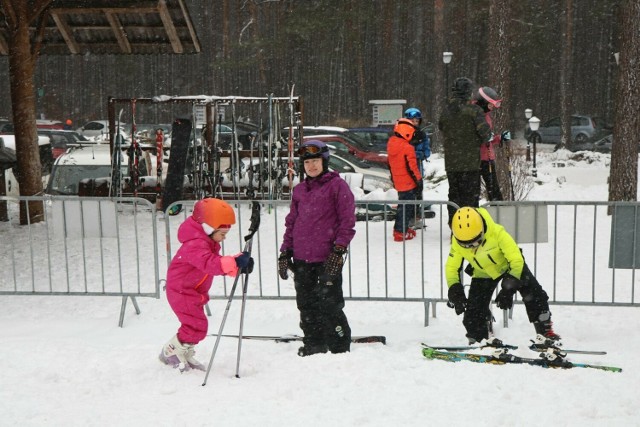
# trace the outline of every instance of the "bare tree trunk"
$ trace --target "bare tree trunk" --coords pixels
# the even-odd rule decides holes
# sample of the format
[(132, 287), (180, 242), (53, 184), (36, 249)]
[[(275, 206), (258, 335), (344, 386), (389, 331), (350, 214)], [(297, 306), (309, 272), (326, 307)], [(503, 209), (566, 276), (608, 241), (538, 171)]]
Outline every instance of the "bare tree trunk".
[[(16, 139), (17, 177), (20, 187), (20, 195), (29, 196), (41, 194), (43, 189), (36, 123), (36, 108), (34, 82), (35, 63), (39, 47), (36, 40), (32, 48), (32, 41), (29, 34), (29, 26), (30, 20), (36, 21), (39, 12), (41, 18), (45, 14), (44, 7), (47, 2), (9, 2), (3, 0), (2, 4), (9, 31), (9, 75), (14, 126)], [(42, 203), (36, 202), (29, 202), (20, 204), (20, 224), (34, 223), (42, 221), (44, 212)]]
[(431, 110), (433, 113), (433, 123), (436, 125), (432, 140), (432, 150), (440, 153), (442, 145), (441, 135), (438, 129), (437, 123), (446, 101), (448, 88), (445, 88), (444, 80), (445, 66), (442, 61), (442, 53), (445, 49), (444, 38), (444, 0), (434, 0), (433, 27), (433, 32), (435, 40), (434, 47), (434, 52), (429, 62), (433, 63), (434, 75), (434, 80), (436, 88), (435, 95)]
[(638, 151), (640, 144), (640, 93), (640, 67), (638, 67), (638, 58), (640, 58), (640, 3), (636, 0), (624, 0), (621, 7), (621, 26), (622, 32), (620, 45), (616, 108), (616, 120), (614, 130), (614, 141), (611, 158), (609, 196), (609, 201), (637, 201)]
[(560, 147), (566, 147), (573, 143), (571, 131), (571, 117), (573, 105), (570, 102), (570, 89), (572, 82), (572, 76), (571, 69), (572, 65), (573, 31), (573, 0), (566, 0), (566, 4), (564, 24), (564, 46), (562, 54), (560, 71), (561, 119), (561, 134)]
[[(511, 101), (510, 80), (511, 69), (510, 54), (510, 38), (511, 0), (491, 0), (489, 10), (489, 32), (491, 40), (488, 51), (489, 55), (489, 86), (494, 87), (505, 105)], [(513, 188), (513, 175), (511, 157), (513, 153), (509, 142), (502, 150), (496, 150), (496, 163), (499, 184), (503, 195), (507, 200), (515, 200)], [(507, 128), (512, 121), (510, 114), (511, 109), (503, 107), (492, 112), (494, 132), (499, 133)]]

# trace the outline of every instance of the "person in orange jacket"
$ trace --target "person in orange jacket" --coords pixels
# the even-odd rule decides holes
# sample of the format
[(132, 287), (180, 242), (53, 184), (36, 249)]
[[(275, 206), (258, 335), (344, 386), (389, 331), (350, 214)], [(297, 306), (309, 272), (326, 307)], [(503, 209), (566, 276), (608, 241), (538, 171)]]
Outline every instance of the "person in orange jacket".
[[(423, 189), (422, 176), (418, 167), (414, 146), (410, 143), (416, 136), (417, 130), (411, 120), (403, 118), (396, 122), (393, 135), (389, 139), (387, 145), (388, 159), (392, 180), (395, 188), (398, 193), (398, 200), (416, 200), (416, 194), (422, 193)], [(398, 204), (393, 235), (395, 241), (409, 240), (415, 237), (416, 233), (409, 225), (411, 219), (415, 217), (415, 204)]]

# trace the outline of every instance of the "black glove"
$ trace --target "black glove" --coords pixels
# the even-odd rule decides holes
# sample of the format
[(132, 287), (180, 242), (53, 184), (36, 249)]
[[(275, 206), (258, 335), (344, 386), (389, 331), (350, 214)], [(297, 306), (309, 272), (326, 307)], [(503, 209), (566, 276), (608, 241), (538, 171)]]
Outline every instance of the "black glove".
[(426, 137), (426, 135), (424, 131), (417, 129), (419, 130), (416, 130), (412, 139), (410, 142), (410, 144), (415, 146), (418, 145), (423, 142)]
[(293, 265), (293, 259), (292, 261), (293, 251), (291, 250), (288, 250), (281, 252), (281, 253), (278, 259), (278, 272), (281, 279), (286, 280), (288, 279), (288, 271)]
[(235, 259), (236, 264), (240, 270), (241, 273), (250, 273), (253, 271), (254, 261), (253, 259), (247, 251), (243, 251), (241, 255), (237, 256)]
[(461, 283), (457, 283), (449, 287), (448, 294), (448, 299), (447, 306), (455, 309), (456, 314), (459, 315), (465, 312), (467, 305), (467, 298), (465, 294), (464, 289)]
[(416, 183), (417, 187), (416, 185), (415, 193), (420, 196), (423, 192), (424, 188), (424, 181), (422, 180), (418, 180)]
[(324, 266), (325, 274), (329, 280), (341, 274), (342, 268), (344, 264), (344, 254), (348, 251), (345, 247), (336, 245), (325, 261)]
[(516, 290), (511, 290), (501, 289), (498, 293), (495, 300), (497, 307), (501, 309), (506, 310), (511, 309), (513, 305), (513, 298)]
[(505, 310), (511, 309), (513, 306), (513, 298), (515, 294), (522, 286), (522, 282), (518, 279), (514, 277), (507, 273), (502, 280), (501, 289), (498, 293), (495, 301), (498, 308)]

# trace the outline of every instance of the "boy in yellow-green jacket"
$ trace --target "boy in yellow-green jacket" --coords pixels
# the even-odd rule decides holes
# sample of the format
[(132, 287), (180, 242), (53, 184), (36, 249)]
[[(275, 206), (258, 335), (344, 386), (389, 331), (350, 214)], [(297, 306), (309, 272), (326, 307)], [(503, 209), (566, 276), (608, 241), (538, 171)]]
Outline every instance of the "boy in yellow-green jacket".
[[(492, 296), (499, 282), (503, 281), (495, 301), (498, 307), (504, 310), (512, 308), (514, 293), (519, 292), (526, 309), (529, 320), (534, 325), (536, 332), (536, 342), (550, 343), (559, 341), (560, 337), (553, 331), (547, 294), (529, 269), (517, 244), (502, 225), (495, 223), (485, 208), (462, 207), (455, 212), (451, 225), (452, 235), (450, 252), (446, 262), (445, 271), (448, 288), (448, 306), (455, 309), (457, 315), (464, 313), (463, 321), (470, 344), (491, 339), (491, 316), (490, 305)], [(460, 276), (464, 261), (470, 263), (466, 271), (472, 270), (472, 277), (468, 298), (461, 283)]]

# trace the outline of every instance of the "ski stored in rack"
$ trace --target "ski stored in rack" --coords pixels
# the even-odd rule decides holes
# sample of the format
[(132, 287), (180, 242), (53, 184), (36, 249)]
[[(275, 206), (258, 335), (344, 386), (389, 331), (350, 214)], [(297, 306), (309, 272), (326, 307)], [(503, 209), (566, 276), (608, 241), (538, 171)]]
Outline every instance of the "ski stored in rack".
[[(570, 362), (559, 356), (552, 359), (545, 357), (535, 358), (526, 358), (513, 355), (508, 353), (507, 349), (502, 349), (498, 354), (490, 355), (438, 350), (430, 347), (426, 347), (421, 350), (425, 358), (442, 360), (450, 362), (467, 361), (499, 365), (512, 364), (524, 364), (543, 367), (544, 368), (559, 368), (563, 369), (580, 368), (586, 368), (602, 370), (612, 372), (622, 372), (621, 368), (617, 367)], [(547, 355), (543, 352), (542, 355)]]

